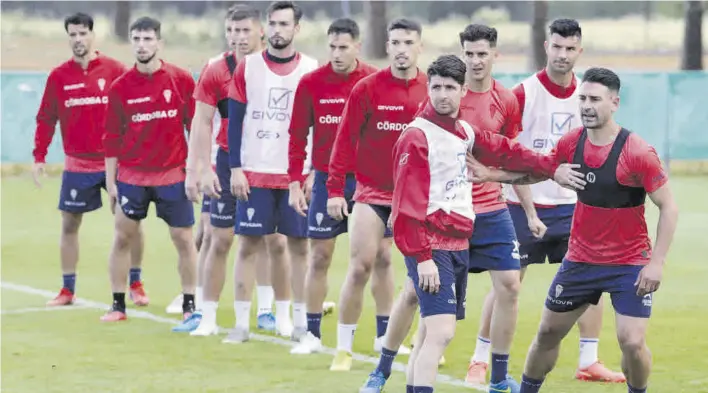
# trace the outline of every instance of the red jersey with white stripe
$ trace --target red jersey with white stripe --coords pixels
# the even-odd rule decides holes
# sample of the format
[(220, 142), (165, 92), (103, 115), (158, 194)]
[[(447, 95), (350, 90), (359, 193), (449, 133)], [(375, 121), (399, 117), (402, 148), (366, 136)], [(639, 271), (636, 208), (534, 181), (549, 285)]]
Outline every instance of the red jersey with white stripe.
[[(194, 99), (211, 106), (216, 107), (223, 100), (228, 100), (229, 87), (232, 79), (232, 75), (228, 67), (226, 60), (227, 55), (236, 58), (232, 52), (225, 52), (211, 59), (210, 59), (203, 69), (198, 80), (194, 94)], [(221, 117), (220, 124), (216, 138), (216, 142), (221, 149), (228, 152), (228, 116)]]
[[(528, 172), (536, 176), (551, 177), (557, 166), (555, 157), (540, 155), (507, 138), (495, 133), (475, 129), (470, 132), (465, 130), (464, 120), (438, 115), (429, 103), (419, 115), (430, 125), (420, 126), (419, 119), (414, 120), (395, 145), (393, 156), (394, 168), (394, 189), (392, 207), (394, 239), (399, 250), (406, 256), (413, 256), (419, 263), (431, 259), (433, 248), (453, 251), (466, 249), (473, 230), (474, 213), (471, 187), (467, 179), (466, 155), (469, 148), (478, 160), (486, 165), (503, 167), (513, 172)], [(444, 130), (457, 138), (430, 138), (433, 133), (441, 134)], [(468, 139), (467, 145), (461, 142)]]
[(291, 181), (301, 181), (303, 169), (306, 158), (306, 148), (311, 127), (313, 136), (312, 159), (312, 167), (318, 171), (327, 173), (338, 126), (341, 120), (346, 100), (355, 84), (360, 80), (377, 71), (374, 67), (357, 60), (356, 68), (350, 74), (341, 74), (334, 71), (329, 63), (304, 76), (299, 83), (295, 96), (293, 114), (290, 125), (289, 165), (288, 173)]
[(97, 57), (89, 62), (86, 71), (73, 58), (53, 69), (49, 74), (40, 106), (36, 118), (37, 124), (33, 154), (35, 162), (44, 163), (55, 132), (56, 123), (59, 122), (65, 156), (65, 170), (72, 172), (99, 172), (105, 170), (103, 139), (105, 116), (108, 99), (107, 93), (110, 85), (128, 69), (123, 63), (97, 52)]
[(389, 66), (361, 80), (356, 84), (347, 101), (343, 114), (342, 121), (338, 129), (330, 162), (327, 188), (329, 197), (343, 197), (347, 173), (355, 173), (357, 184), (354, 200), (361, 203), (384, 205), (391, 205), (394, 187), (392, 150), (403, 129), (411, 122), (427, 95), (427, 76), (419, 70), (416, 77), (410, 80), (395, 78)]
[[(574, 262), (584, 262), (596, 264), (641, 265), (648, 263), (651, 256), (651, 241), (649, 237), (645, 217), (645, 204), (633, 207), (617, 208), (605, 208), (590, 206), (578, 201), (575, 208), (566, 258)], [(668, 177), (655, 150), (636, 133), (631, 132), (620, 152), (615, 173), (617, 182), (623, 186), (642, 188), (648, 193), (652, 193), (667, 183)], [(572, 162), (583, 128), (573, 130), (561, 138), (553, 153), (557, 163)], [(601, 168), (613, 147), (613, 143), (603, 146), (593, 145), (588, 137), (584, 144), (583, 160), (589, 168)]]
[(189, 129), (194, 113), (194, 104), (193, 95), (195, 83), (190, 72), (162, 60), (160, 68), (152, 74), (143, 74), (134, 67), (114, 82), (108, 93), (109, 104), (106, 119), (104, 143), (107, 158), (116, 157), (118, 162), (118, 181), (141, 186), (159, 186), (173, 184), (184, 181), (187, 152), (187, 141), (185, 130)]

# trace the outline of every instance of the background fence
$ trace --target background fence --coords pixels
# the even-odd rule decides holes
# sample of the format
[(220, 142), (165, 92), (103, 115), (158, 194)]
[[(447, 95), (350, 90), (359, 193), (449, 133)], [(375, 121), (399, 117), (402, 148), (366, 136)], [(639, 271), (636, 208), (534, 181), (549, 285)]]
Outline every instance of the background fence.
[[(617, 118), (621, 125), (639, 134), (656, 148), (658, 152), (667, 163), (671, 160), (708, 160), (708, 72), (694, 72), (654, 73), (620, 73), (622, 79), (621, 100)], [(35, 119), (48, 73), (38, 72), (1, 72), (0, 84), (2, 88), (1, 141), (1, 163), (31, 163), (35, 125)], [(58, 129), (47, 157), (47, 163), (61, 163), (64, 157)], [(496, 74), (498, 80), (508, 88), (527, 77), (528, 73)]]

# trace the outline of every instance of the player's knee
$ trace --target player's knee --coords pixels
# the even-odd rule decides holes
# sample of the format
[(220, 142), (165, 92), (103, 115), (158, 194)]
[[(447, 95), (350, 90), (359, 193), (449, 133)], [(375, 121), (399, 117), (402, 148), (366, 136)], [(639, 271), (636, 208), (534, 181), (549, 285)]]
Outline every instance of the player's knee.
[(425, 343), (444, 348), (448, 346), (455, 334), (456, 325), (454, 320), (446, 321), (438, 321), (430, 326), (426, 330)]
[(273, 235), (269, 235), (266, 239), (266, 243), (267, 247), (271, 260), (278, 260), (283, 259), (288, 245), (287, 240), (284, 236), (277, 234)]
[(311, 248), (311, 266), (312, 270), (319, 274), (326, 274), (329, 268), (331, 261), (332, 257), (332, 253), (327, 249), (320, 247), (316, 246)]
[(262, 237), (258, 236), (243, 236), (239, 236), (238, 251), (238, 255), (242, 261), (243, 260), (255, 254), (260, 251), (263, 244)]
[(73, 213), (63, 212), (62, 217), (62, 234), (74, 234), (78, 233), (82, 220), (82, 215)]
[(496, 298), (504, 302), (510, 303), (511, 302), (516, 302), (520, 291), (521, 285), (518, 275), (514, 274), (507, 274), (502, 277), (502, 279), (498, 280), (494, 288), (494, 294)]
[(187, 227), (185, 228), (171, 228), (170, 233), (171, 238), (179, 254), (180, 253), (185, 253), (191, 250), (194, 246), (192, 238), (191, 228)]
[(371, 274), (372, 268), (372, 263), (366, 263), (360, 260), (359, 261), (352, 259), (351, 263), (350, 272), (350, 277), (354, 285), (362, 287), (366, 285)]
[(137, 234), (123, 228), (116, 228), (114, 235), (114, 249), (124, 250), (132, 248), (133, 243), (133, 239), (135, 239)]
[(386, 243), (382, 243), (377, 252), (375, 264), (377, 269), (388, 269), (391, 265), (392, 261), (391, 260), (391, 253), (390, 244)]
[(646, 347), (646, 343), (644, 335), (639, 332), (634, 332), (627, 330), (618, 333), (618, 340), (620, 348), (623, 354), (628, 355), (635, 355), (643, 351)]
[(233, 233), (230, 229), (226, 229), (218, 228), (214, 227), (209, 236), (210, 240), (210, 250), (220, 256), (224, 256), (228, 254), (230, 250), (233, 243)]
[(552, 348), (557, 346), (561, 341), (566, 331), (560, 327), (546, 321), (542, 321), (539, 328), (536, 338), (536, 343), (539, 347), (546, 348)]
[(402, 294), (403, 301), (406, 306), (407, 307), (412, 308), (417, 307), (418, 303), (418, 298), (412, 283), (410, 286), (406, 284), (406, 288)]

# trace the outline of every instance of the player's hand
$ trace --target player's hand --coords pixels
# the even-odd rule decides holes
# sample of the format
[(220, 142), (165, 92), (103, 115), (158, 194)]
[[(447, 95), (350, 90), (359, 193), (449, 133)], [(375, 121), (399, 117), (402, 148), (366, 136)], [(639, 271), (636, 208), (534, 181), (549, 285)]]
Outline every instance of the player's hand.
[(440, 279), (438, 269), (434, 261), (432, 259), (419, 263), (417, 266), (418, 275), (419, 279), (419, 285), (423, 291), (431, 293), (438, 293), (440, 288)]
[(348, 204), (345, 198), (341, 197), (335, 197), (333, 198), (329, 198), (327, 202), (327, 211), (329, 216), (338, 221), (342, 220), (349, 215)]
[(474, 183), (483, 183), (489, 181), (491, 173), (490, 169), (486, 166), (482, 164), (473, 157), (469, 150), (466, 155), (466, 163), (468, 171), (468, 180)]
[(539, 219), (537, 215), (527, 216), (528, 227), (533, 236), (539, 239), (543, 238), (547, 230), (546, 225)]
[(204, 195), (214, 199), (219, 199), (222, 191), (221, 185), (217, 175), (212, 168), (203, 171), (201, 182), (201, 191)]
[(46, 175), (45, 167), (45, 163), (42, 163), (36, 162), (33, 164), (32, 171), (33, 178), (35, 185), (39, 188), (43, 187), (40, 181), (40, 177), (45, 177)]
[(246, 177), (241, 168), (231, 168), (231, 176), (230, 180), (231, 184), (231, 193), (239, 200), (244, 201), (248, 201), (248, 195), (250, 192), (250, 188)]
[(392, 230), (393, 220), (393, 214), (390, 214), (387, 221), (386, 225), (389, 230)]
[(306, 200), (308, 204), (311, 202), (313, 183), (314, 185), (314, 172), (313, 170), (307, 177), (303, 186), (304, 195)]
[(555, 171), (553, 179), (560, 185), (566, 188), (577, 191), (578, 190), (583, 190), (586, 183), (583, 173), (573, 170), (576, 168), (580, 168), (579, 164), (562, 163)]
[(117, 203), (117, 187), (115, 183), (110, 183), (106, 185), (106, 187), (109, 197), (109, 204), (112, 214), (116, 215), (115, 214), (115, 210)]
[(185, 180), (185, 191), (187, 198), (191, 201), (195, 203), (199, 203), (200, 185), (199, 176), (193, 172), (194, 170), (187, 170)]
[(300, 185), (300, 182), (294, 181), (289, 184), (289, 199), (288, 203), (298, 214), (304, 217), (307, 217), (308, 202), (307, 202), (305, 193)]
[(642, 297), (646, 295), (654, 292), (659, 289), (663, 273), (663, 268), (662, 264), (650, 262), (640, 272), (634, 285), (637, 287), (637, 295)]

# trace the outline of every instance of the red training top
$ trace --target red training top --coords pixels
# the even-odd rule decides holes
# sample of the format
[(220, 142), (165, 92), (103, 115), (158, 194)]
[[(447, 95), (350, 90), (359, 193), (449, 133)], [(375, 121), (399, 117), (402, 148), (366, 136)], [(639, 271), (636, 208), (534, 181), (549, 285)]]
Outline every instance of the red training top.
[(417, 76), (410, 81), (394, 77), (389, 67), (369, 76), (358, 82), (349, 96), (337, 134), (330, 162), (327, 188), (330, 198), (343, 197), (346, 177), (347, 173), (355, 173), (357, 184), (354, 200), (361, 203), (387, 205), (392, 203), (394, 185), (393, 174), (393, 147), (404, 128), (411, 122), (427, 94), (427, 76), (419, 70)]
[[(225, 59), (228, 56), (233, 56), (233, 52), (226, 52), (209, 60), (200, 74), (194, 93), (194, 100), (199, 101), (210, 106), (217, 107), (218, 103), (223, 100), (228, 99), (228, 92), (232, 77)], [(220, 128), (216, 137), (216, 141), (220, 148), (228, 153), (228, 116), (221, 118)]]
[(195, 84), (192, 76), (188, 71), (161, 60), (161, 67), (151, 75), (140, 73), (135, 66), (114, 82), (109, 91), (109, 106), (106, 118), (106, 133), (104, 142), (107, 158), (117, 157), (119, 168), (118, 181), (141, 186), (157, 186), (168, 185), (184, 181), (187, 152), (187, 141), (184, 128), (188, 130), (194, 113), (194, 104), (193, 95)]
[(72, 172), (104, 172), (104, 150), (103, 145), (104, 121), (108, 99), (107, 92), (110, 85), (128, 69), (125, 65), (114, 59), (97, 52), (97, 57), (89, 62), (86, 71), (75, 60), (71, 59), (53, 69), (48, 77), (40, 106), (36, 118), (35, 146), (33, 152), (35, 163), (45, 163), (48, 148), (54, 136), (57, 120), (60, 125), (65, 156), (65, 170)]
[[(586, 205), (578, 201), (575, 209), (566, 259), (576, 262), (583, 262), (596, 264), (641, 265), (648, 263), (651, 252), (651, 242), (648, 235), (644, 205), (628, 208), (602, 208)], [(616, 179), (623, 186), (644, 188), (647, 193), (652, 193), (667, 183), (668, 177), (655, 150), (636, 133), (631, 133), (621, 151), (617, 162)], [(562, 136), (552, 154), (559, 163), (572, 162), (583, 128), (577, 128)], [(613, 143), (604, 146), (593, 145), (588, 137), (584, 145), (584, 163), (591, 168), (600, 168), (612, 150)]]
[(328, 172), (328, 166), (338, 127), (347, 98), (353, 87), (358, 81), (377, 71), (374, 67), (357, 60), (357, 67), (350, 74), (339, 74), (334, 71), (330, 63), (326, 64), (307, 74), (301, 79), (295, 94), (292, 117), (289, 130), (290, 135), (289, 144), (289, 164), (288, 173), (291, 181), (302, 181), (302, 176), (310, 127), (314, 127), (312, 157), (313, 168), (321, 172)]

